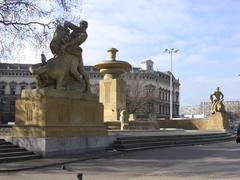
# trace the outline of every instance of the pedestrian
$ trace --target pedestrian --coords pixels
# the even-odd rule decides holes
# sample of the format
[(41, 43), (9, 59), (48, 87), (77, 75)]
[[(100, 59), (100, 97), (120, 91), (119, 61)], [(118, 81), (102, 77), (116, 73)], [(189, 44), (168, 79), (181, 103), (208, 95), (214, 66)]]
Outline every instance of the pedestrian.
[(240, 143), (240, 124), (239, 122), (238, 126), (236, 138), (236, 143)]

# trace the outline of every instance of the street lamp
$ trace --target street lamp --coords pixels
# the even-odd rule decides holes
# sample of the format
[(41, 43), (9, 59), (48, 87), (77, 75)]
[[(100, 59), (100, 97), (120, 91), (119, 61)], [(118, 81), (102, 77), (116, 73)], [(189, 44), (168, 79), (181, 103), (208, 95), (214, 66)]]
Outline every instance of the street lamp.
[(166, 49), (162, 52), (171, 54), (171, 58), (170, 71), (170, 121), (173, 117), (173, 105), (172, 92), (173, 90), (172, 77), (173, 79), (172, 74), (172, 54), (175, 53), (176, 53), (180, 50), (178, 49), (170, 48), (172, 49)]

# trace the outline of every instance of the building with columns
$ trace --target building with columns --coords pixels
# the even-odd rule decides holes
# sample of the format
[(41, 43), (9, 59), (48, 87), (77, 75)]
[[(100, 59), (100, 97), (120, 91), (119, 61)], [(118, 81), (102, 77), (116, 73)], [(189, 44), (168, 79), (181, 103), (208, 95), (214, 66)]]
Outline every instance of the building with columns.
[[(155, 71), (154, 68), (154, 63), (152, 60), (148, 60), (141, 63), (141, 67), (133, 67), (131, 71), (124, 74), (123, 77), (126, 81), (127, 85), (127, 106), (130, 113), (134, 113), (137, 118), (147, 118), (151, 116), (158, 118), (165, 118), (169, 117), (170, 109), (170, 71), (165, 72)], [(15, 118), (15, 103), (16, 99), (20, 96), (21, 90), (28, 88), (28, 89), (32, 89), (36, 88), (36, 79), (32, 76), (28, 69), (31, 64), (18, 64), (0, 63), (0, 123), (5, 124), (9, 122), (13, 122)], [(92, 66), (84, 66), (85, 70), (89, 76), (91, 87), (92, 92), (98, 95), (99, 91), (99, 81), (102, 77), (99, 71)], [(179, 101), (180, 89), (179, 91), (180, 84), (178, 79), (173, 76), (173, 117), (179, 117)]]

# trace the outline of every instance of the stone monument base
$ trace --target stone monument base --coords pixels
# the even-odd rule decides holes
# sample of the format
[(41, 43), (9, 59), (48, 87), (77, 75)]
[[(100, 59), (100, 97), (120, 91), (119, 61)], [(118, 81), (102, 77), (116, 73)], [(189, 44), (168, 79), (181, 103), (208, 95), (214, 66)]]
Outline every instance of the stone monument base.
[(76, 137), (52, 137), (44, 138), (22, 137), (13, 137), (10, 141), (14, 144), (18, 145), (25, 148), (30, 151), (32, 151), (44, 157), (51, 157), (63, 155), (70, 155), (79, 154), (81, 153), (106, 149), (104, 148), (109, 147), (116, 138), (115, 136), (81, 136)]
[(220, 130), (229, 129), (229, 125), (227, 117), (227, 114), (224, 112), (215, 112), (215, 113), (210, 115), (208, 118), (209, 123), (208, 125), (208, 129), (211, 130)]
[(72, 151), (84, 152), (84, 150), (94, 147), (98, 148), (99, 146), (97, 142), (93, 147), (87, 143), (96, 142), (97, 136), (102, 137), (106, 136), (107, 134), (106, 128), (103, 122), (103, 106), (94, 95), (88, 94), (81, 94), (81, 92), (75, 91), (61, 91), (53, 89), (42, 89), (40, 90), (22, 90), (21, 98), (16, 101), (16, 108), (15, 125), (12, 130), (13, 138), (13, 142), (28, 149), (43, 155), (50, 155), (55, 153), (60, 154), (64, 152), (68, 154)]

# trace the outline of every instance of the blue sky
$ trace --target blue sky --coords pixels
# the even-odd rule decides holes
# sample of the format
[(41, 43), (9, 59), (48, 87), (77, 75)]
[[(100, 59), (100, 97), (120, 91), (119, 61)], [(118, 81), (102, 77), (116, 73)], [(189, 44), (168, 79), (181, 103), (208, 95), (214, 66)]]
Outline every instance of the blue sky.
[[(236, 76), (240, 73), (240, 1), (238, 0), (120, 0), (81, 0), (82, 8), (74, 13), (80, 13), (81, 17), (89, 22), (89, 27), (88, 31), (89, 37), (83, 46), (84, 65), (93, 65), (107, 58), (106, 50), (112, 47), (119, 48), (118, 59), (127, 61), (134, 66), (139, 66), (143, 60), (151, 59), (155, 62), (154, 66), (155, 70), (166, 71), (170, 69), (170, 54), (163, 54), (163, 49), (172, 47), (180, 49), (179, 53), (173, 55), (173, 72), (175, 76), (180, 79), (181, 85), (180, 95), (181, 105), (194, 105), (198, 104), (202, 101), (208, 101), (210, 93), (212, 93), (218, 85), (225, 96), (225, 100), (239, 100), (240, 78)], [(29, 56), (25, 59), (24, 63), (36, 63), (40, 61), (40, 58), (34, 58)]]

